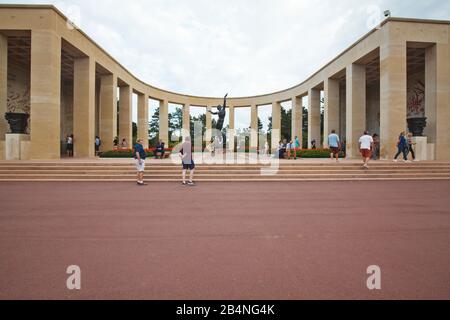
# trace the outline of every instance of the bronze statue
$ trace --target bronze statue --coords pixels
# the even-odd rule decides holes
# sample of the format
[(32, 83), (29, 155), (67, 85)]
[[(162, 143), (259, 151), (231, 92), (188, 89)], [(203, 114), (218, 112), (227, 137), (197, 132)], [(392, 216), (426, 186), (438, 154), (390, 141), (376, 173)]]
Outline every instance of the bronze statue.
[(219, 132), (220, 131), (223, 129), (224, 120), (226, 116), (226, 101), (228, 94), (226, 94), (224, 98), (223, 106), (219, 105), (216, 107), (215, 107), (217, 110), (217, 112), (212, 112), (210, 109), (209, 111), (211, 114), (220, 116), (219, 117), (219, 119), (217, 123), (216, 128)]
[(228, 94), (228, 93), (224, 96), (224, 100), (223, 105), (219, 105), (216, 107), (217, 111), (218, 112), (214, 112), (210, 110), (207, 110), (213, 115), (217, 115), (220, 117), (219, 118), (216, 125), (216, 130), (215, 132), (216, 134), (213, 140), (212, 145), (214, 149), (222, 147), (225, 140), (225, 136), (222, 132), (225, 116), (226, 118), (226, 101)]

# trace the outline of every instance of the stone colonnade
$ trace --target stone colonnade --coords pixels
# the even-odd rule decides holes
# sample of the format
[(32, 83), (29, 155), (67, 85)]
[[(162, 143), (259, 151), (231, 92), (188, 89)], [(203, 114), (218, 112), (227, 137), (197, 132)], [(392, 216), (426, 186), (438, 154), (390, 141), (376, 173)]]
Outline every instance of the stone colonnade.
[[(250, 107), (252, 133), (250, 137), (250, 148), (256, 148), (258, 144), (258, 106), (272, 105), (272, 148), (276, 148), (281, 136), (281, 102), (292, 101), (292, 128), (291, 137), (298, 136), (301, 141), (304, 132), (308, 132), (308, 147), (314, 139), (318, 147), (327, 145), (326, 137), (334, 128), (347, 145), (347, 155), (351, 158), (358, 156), (358, 138), (367, 127), (367, 99), (368, 57), (374, 57), (378, 64), (379, 108), (379, 125), (381, 158), (390, 158), (396, 150), (396, 143), (399, 132), (406, 130), (408, 59), (407, 52), (410, 47), (422, 47), (425, 51), (425, 86), (427, 126), (425, 132), (431, 157), (440, 160), (450, 160), (450, 100), (449, 22), (390, 18), (301, 84), (283, 91), (254, 97), (230, 98), (228, 103), (230, 138), (235, 134), (235, 110), (240, 107)], [(159, 100), (159, 137), (168, 144), (170, 138), (168, 134), (168, 122), (169, 102), (183, 105), (183, 129), (189, 132), (191, 106), (201, 106), (208, 108), (222, 103), (222, 99), (216, 98), (196, 97), (169, 92), (147, 85), (133, 76), (80, 30), (68, 30), (65, 17), (52, 6), (29, 7), (0, 6), (0, 113), (4, 114), (7, 109), (8, 71), (8, 32), (15, 29), (28, 33), (31, 40), (30, 97), (30, 159), (59, 159), (60, 155), (62, 50), (65, 43), (82, 53), (74, 57), (73, 68), (73, 132), (76, 138), (75, 157), (94, 157), (93, 138), (98, 131), (103, 141), (102, 150), (111, 150), (114, 137), (125, 138), (130, 144), (132, 140), (132, 93), (138, 94), (137, 131), (147, 148), (149, 98)], [(2, 116), (0, 122), (0, 147), (3, 154), (8, 126)], [(303, 128), (303, 106), (302, 99), (308, 95), (308, 128)], [(206, 111), (206, 130), (211, 128), (212, 116)], [(229, 146), (233, 149), (234, 139), (229, 139)], [(205, 139), (210, 140), (210, 129)], [(97, 94), (99, 107), (96, 112)]]

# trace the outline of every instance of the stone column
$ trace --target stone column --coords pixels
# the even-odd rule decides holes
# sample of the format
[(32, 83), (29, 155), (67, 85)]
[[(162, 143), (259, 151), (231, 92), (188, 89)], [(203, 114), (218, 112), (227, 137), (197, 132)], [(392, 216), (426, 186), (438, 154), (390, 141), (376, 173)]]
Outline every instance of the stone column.
[(450, 78), (449, 45), (438, 43), (433, 46), (426, 49), (425, 78), (425, 109), (427, 120), (427, 126), (424, 132), (428, 139), (428, 143), (434, 144), (434, 148), (431, 148), (428, 156), (428, 160), (450, 160), (450, 143), (449, 139), (450, 135), (450, 126), (449, 122), (450, 116)]
[(168, 119), (168, 100), (162, 100), (161, 102), (160, 100), (159, 119), (159, 139), (160, 139), (165, 143), (166, 147), (169, 147), (169, 140)]
[[(0, 34), (0, 143), (4, 143), (5, 139), (5, 135), (8, 131), (9, 126), (6, 120), (4, 115), (7, 111), (7, 79), (8, 57), (8, 41), (6, 36)], [(2, 159), (3, 151), (0, 155), (0, 159)]]
[(450, 45), (446, 43), (438, 43), (436, 46), (436, 70), (437, 68), (436, 77), (436, 160), (442, 161), (445, 160), (450, 160), (450, 143), (449, 139), (450, 135), (450, 125), (449, 121), (450, 117)]
[(235, 111), (234, 106), (230, 106), (228, 107), (229, 117), (229, 121), (228, 138), (227, 136), (228, 142), (228, 150), (231, 150), (229, 151), (234, 152), (235, 142)]
[(110, 74), (112, 75), (105, 75), (101, 77), (100, 96), (100, 118), (99, 123), (100, 137), (102, 141), (101, 148), (102, 152), (103, 151), (113, 150), (113, 142), (117, 134), (117, 76)]
[(31, 159), (60, 159), (60, 138), (61, 80), (61, 39), (54, 31), (48, 30), (32, 30), (31, 41), (31, 76), (30, 87), (31, 105), (30, 123), (31, 145)]
[(205, 139), (207, 143), (211, 141), (212, 137), (212, 116), (209, 111), (210, 109), (211, 111), (210, 107), (206, 107), (206, 126)]
[(281, 103), (279, 102), (273, 102), (272, 105), (272, 124), (271, 145), (271, 154), (275, 153), (277, 148), (278, 148), (279, 142), (281, 138)]
[(125, 138), (130, 149), (132, 146), (132, 88), (127, 85), (120, 87), (119, 93), (119, 146), (122, 141)]
[(6, 155), (5, 153), (6, 145), (6, 139), (5, 135), (8, 131), (8, 124), (4, 116), (7, 110), (7, 68), (8, 64), (7, 60), (8, 50), (8, 46), (7, 37), (0, 34), (0, 119), (0, 160), (4, 160)]
[(314, 89), (309, 89), (308, 96), (308, 148), (312, 147), (311, 141), (314, 140), (316, 141), (316, 147), (319, 148), (321, 144), (320, 137), (320, 90)]
[(74, 137), (74, 156), (77, 157), (89, 158), (95, 156), (95, 149), (94, 145), (95, 139), (95, 61), (91, 58), (87, 57), (85, 58), (77, 58), (74, 62), (74, 105), (73, 113)]
[(359, 157), (359, 140), (366, 128), (366, 69), (365, 65), (353, 64), (346, 68), (346, 80), (347, 82), (346, 89), (346, 150), (347, 158), (355, 158)]
[[(407, 53), (405, 41), (396, 41), (393, 38), (389, 39), (385, 39), (380, 48), (380, 147), (381, 159), (392, 159), (397, 150), (397, 144), (399, 133), (406, 129), (407, 82)], [(386, 32), (390, 32), (389, 28)]]
[(303, 120), (302, 122), (303, 113), (302, 98), (300, 97), (293, 97), (292, 100), (292, 127), (291, 138), (294, 142), (296, 136), (297, 136), (300, 142), (300, 144), (302, 144), (303, 134)]
[(340, 123), (339, 119), (340, 101), (340, 94), (339, 80), (330, 78), (325, 80), (324, 85), (324, 129), (323, 146), (328, 148), (328, 136), (332, 130), (336, 130), (336, 134), (340, 135), (339, 129)]
[(259, 134), (258, 136), (259, 131), (258, 124), (258, 107), (255, 105), (251, 105), (251, 128), (250, 145), (250, 149), (253, 150), (257, 150), (258, 146), (258, 140)]
[(149, 132), (149, 107), (148, 96), (145, 94), (139, 94), (138, 97), (138, 113), (137, 134), (137, 138), (143, 139), (143, 144), (144, 148), (148, 148)]
[(190, 134), (190, 106), (189, 104), (185, 104), (183, 107), (183, 114), (182, 127), (184, 131)]

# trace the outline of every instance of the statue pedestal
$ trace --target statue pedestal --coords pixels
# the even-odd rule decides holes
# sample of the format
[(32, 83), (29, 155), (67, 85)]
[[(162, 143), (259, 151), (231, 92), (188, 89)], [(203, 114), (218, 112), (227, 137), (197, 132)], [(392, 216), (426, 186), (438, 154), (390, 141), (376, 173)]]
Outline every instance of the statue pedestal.
[(29, 159), (30, 153), (30, 136), (26, 134), (6, 134), (5, 145), (5, 160), (25, 160)]
[(424, 161), (428, 160), (428, 145), (427, 141), (428, 141), (427, 137), (417, 136), (418, 137), (413, 137), (413, 142), (415, 143), (414, 148), (416, 159), (420, 161)]

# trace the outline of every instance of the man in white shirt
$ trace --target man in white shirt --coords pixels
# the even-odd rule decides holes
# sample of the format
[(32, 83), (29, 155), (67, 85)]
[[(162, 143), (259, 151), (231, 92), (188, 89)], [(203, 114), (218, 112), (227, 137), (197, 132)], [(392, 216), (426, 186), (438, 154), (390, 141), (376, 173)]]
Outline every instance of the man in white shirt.
[(373, 139), (366, 130), (363, 135), (359, 140), (359, 146), (364, 162), (363, 168), (368, 170), (368, 164), (371, 157), (371, 151), (373, 148)]

